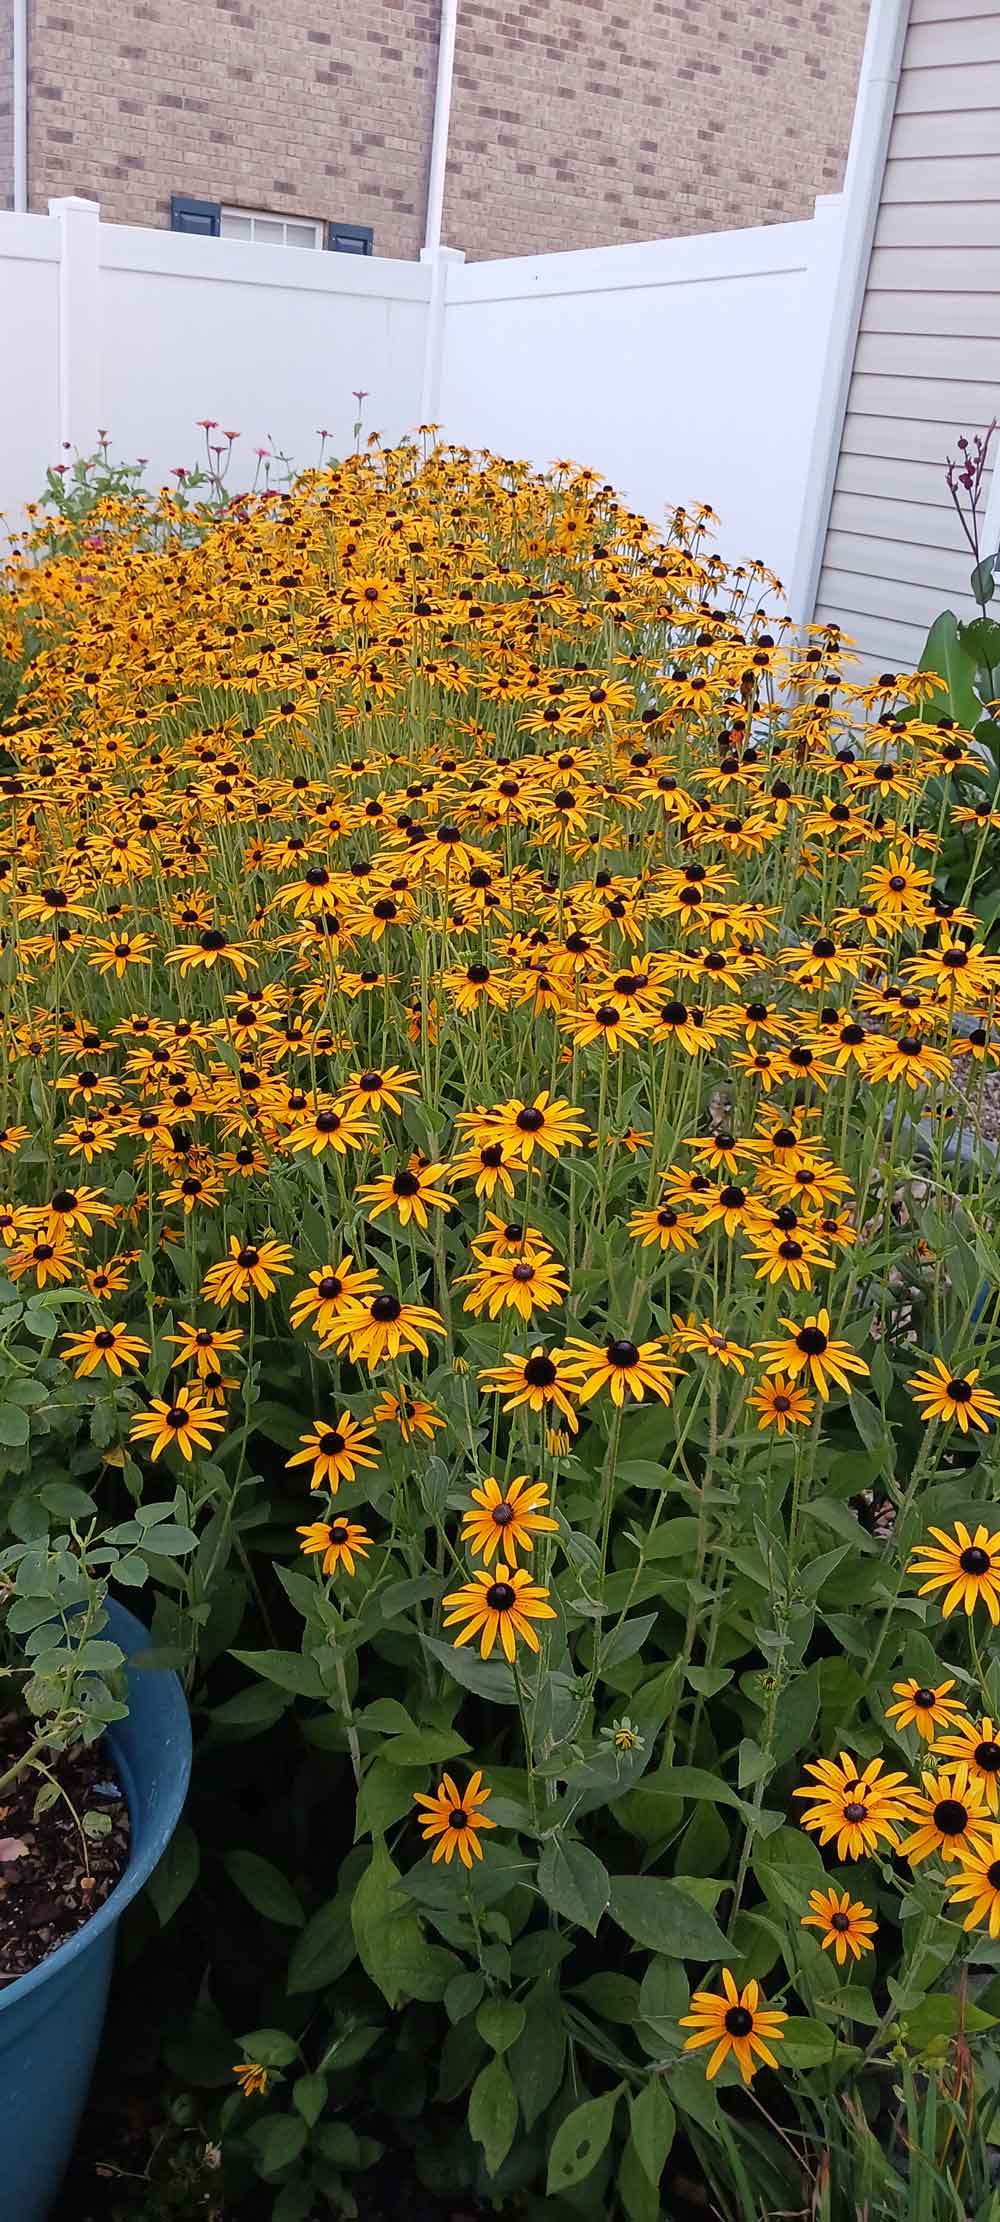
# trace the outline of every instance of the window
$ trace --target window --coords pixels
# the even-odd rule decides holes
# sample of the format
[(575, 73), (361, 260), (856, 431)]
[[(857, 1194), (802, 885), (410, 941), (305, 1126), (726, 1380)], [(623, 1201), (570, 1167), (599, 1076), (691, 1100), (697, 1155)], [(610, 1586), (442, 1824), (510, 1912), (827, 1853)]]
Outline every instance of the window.
[(328, 226), (326, 243), (328, 250), (370, 256), (373, 251), (373, 232), (372, 227), (331, 222)]
[(274, 212), (227, 207), (212, 201), (176, 194), (171, 196), (171, 226), (172, 230), (251, 243), (330, 251), (369, 256), (373, 254), (373, 229), (369, 226), (282, 215)]
[(171, 196), (171, 230), (205, 236), (218, 236), (220, 229), (220, 213), (219, 204), (178, 194)]
[(286, 217), (267, 212), (223, 207), (220, 212), (220, 235), (224, 238), (260, 244), (315, 249), (321, 248), (323, 243), (323, 226), (319, 221), (297, 217)]

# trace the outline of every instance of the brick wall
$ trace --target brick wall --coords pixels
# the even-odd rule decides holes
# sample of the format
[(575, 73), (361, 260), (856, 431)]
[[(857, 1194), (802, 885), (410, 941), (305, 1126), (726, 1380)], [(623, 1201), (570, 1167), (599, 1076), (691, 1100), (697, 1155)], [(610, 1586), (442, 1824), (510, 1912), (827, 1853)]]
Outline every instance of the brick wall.
[(0, 0), (0, 210), (10, 209), (13, 201), (13, 0)]
[(809, 216), (817, 193), (837, 191), (842, 183), (869, 0), (459, 0), (455, 85), (444, 229), (446, 241), (477, 255), (501, 256), (550, 248), (579, 248)]
[[(807, 215), (817, 192), (837, 190), (842, 177), (868, 0), (461, 0), (443, 237), (475, 257), (614, 243)], [(31, 0), (30, 206), (43, 210), (50, 194), (80, 193), (98, 199), (109, 221), (167, 224), (171, 191), (256, 208), (373, 225), (376, 253), (414, 257), (422, 240), (440, 0), (134, 0)]]

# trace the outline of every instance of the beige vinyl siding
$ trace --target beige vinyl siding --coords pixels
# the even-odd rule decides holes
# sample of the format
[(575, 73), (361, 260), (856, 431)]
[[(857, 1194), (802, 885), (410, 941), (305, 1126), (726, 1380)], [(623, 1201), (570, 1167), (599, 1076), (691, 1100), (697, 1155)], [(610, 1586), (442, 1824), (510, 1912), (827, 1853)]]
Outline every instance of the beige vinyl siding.
[(816, 619), (837, 622), (855, 639), (864, 670), (915, 664), (930, 624), (943, 606), (973, 615), (968, 579), (971, 560), (945, 486), (944, 464), (960, 433), (983, 429), (1000, 410), (1000, 0), (913, 0), (856, 350), (817, 601)]

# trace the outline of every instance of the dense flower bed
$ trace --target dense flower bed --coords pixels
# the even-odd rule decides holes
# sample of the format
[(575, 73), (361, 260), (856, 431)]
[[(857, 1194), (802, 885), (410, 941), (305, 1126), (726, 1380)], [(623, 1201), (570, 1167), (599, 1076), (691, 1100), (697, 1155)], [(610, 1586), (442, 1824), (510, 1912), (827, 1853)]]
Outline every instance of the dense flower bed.
[(64, 1608), (108, 1578), (129, 1586), (193, 1697), (201, 1754), (190, 1824), (155, 1885), (170, 2069), (199, 2091), (231, 2085), (210, 2119), (241, 2197), (257, 2173), (277, 2222), (352, 2207), (385, 2146), (427, 2186), (652, 2222), (658, 2213), (812, 2211), (955, 2214), (988, 2197), (1000, 1938), (1000, 1676), (976, 1636), (1000, 1617), (1000, 1534), (995, 1532), (998, 1304), (995, 1159), (976, 1139), (1000, 970), (974, 902), (1000, 814), (972, 739), (936, 711), (929, 675), (864, 679), (831, 628), (802, 645), (766, 612), (777, 583), (708, 552), (709, 513), (678, 513), (662, 537), (588, 472), (406, 447), (360, 456), (204, 523), (112, 502), (39, 564), (29, 548), (8, 565), (3, 640), (21, 687), (2, 734), (0, 1430), (10, 1631), (35, 1651), (31, 1701), (43, 1719), (53, 1583)]

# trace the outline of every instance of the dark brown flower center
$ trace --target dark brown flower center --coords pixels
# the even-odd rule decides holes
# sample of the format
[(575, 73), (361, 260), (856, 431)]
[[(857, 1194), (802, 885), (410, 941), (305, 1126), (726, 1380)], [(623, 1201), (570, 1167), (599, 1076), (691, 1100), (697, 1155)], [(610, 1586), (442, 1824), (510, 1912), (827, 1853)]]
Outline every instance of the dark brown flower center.
[(460, 1807), (452, 1808), (449, 1818), (449, 1825), (452, 1830), (460, 1831), (468, 1827), (469, 1817), (466, 1811)]
[(850, 1917), (846, 1912), (839, 1910), (830, 1915), (830, 1927), (839, 1933), (843, 1933), (850, 1929)]
[(865, 1803), (853, 1798), (844, 1804), (843, 1813), (845, 1820), (852, 1824), (857, 1824), (865, 1820), (867, 1816), (867, 1809)]
[(324, 1274), (317, 1284), (317, 1292), (321, 1298), (328, 1301), (336, 1298), (341, 1294), (343, 1285), (340, 1279), (332, 1274)]
[(239, 1267), (245, 1270), (251, 1270), (259, 1264), (259, 1251), (251, 1246), (240, 1250), (236, 1261)]
[(319, 1450), (324, 1457), (334, 1457), (339, 1455), (346, 1449), (345, 1439), (339, 1431), (331, 1430), (324, 1433), (319, 1439)]
[(392, 1186), (394, 1194), (398, 1197), (411, 1197), (418, 1193), (420, 1188), (420, 1182), (418, 1176), (410, 1171), (404, 1170), (397, 1173), (393, 1178)]
[(990, 1570), (992, 1562), (989, 1553), (980, 1547), (973, 1545), (962, 1551), (959, 1560), (959, 1566), (964, 1573), (973, 1577), (984, 1577)]
[(967, 1807), (959, 1800), (954, 1798), (945, 1798), (935, 1805), (933, 1815), (935, 1826), (942, 1835), (948, 1837), (956, 1837), (964, 1832), (968, 1824), (969, 1816)]
[(114, 1346), (116, 1338), (113, 1330), (107, 1328), (96, 1331), (94, 1338), (95, 1347), (106, 1350)]
[(516, 1592), (510, 1584), (503, 1582), (495, 1582), (487, 1589), (485, 1601), (490, 1610), (499, 1614), (509, 1612), (515, 1603)]
[(823, 1355), (828, 1346), (828, 1338), (822, 1330), (814, 1326), (808, 1326), (801, 1329), (795, 1338), (798, 1349), (805, 1355), (810, 1357)]
[(994, 1775), (1000, 1772), (1000, 1745), (990, 1742), (981, 1742), (976, 1748), (974, 1755), (975, 1763), (981, 1771), (989, 1775)]
[(508, 1527), (515, 1518), (515, 1508), (506, 1500), (502, 1500), (492, 1508), (492, 1518), (496, 1526), (503, 1528)]
[(934, 1691), (927, 1687), (922, 1687), (913, 1692), (912, 1705), (922, 1710), (932, 1710), (936, 1702), (936, 1697)]
[(370, 1316), (374, 1322), (386, 1324), (394, 1322), (400, 1317), (402, 1306), (399, 1300), (393, 1295), (385, 1293), (375, 1298), (370, 1308)]
[(728, 2009), (725, 2015), (724, 2025), (728, 2034), (737, 2039), (745, 2038), (751, 2033), (754, 2025), (752, 2012), (739, 2004)]
[(548, 1356), (540, 1355), (527, 1358), (524, 1368), (524, 1377), (526, 1385), (542, 1388), (549, 1387), (557, 1380), (557, 1369), (553, 1361)]
[(520, 1130), (526, 1132), (537, 1132), (542, 1126), (544, 1122), (543, 1112), (535, 1107), (528, 1106), (522, 1109), (517, 1115), (515, 1123)]
[(609, 1342), (606, 1347), (606, 1356), (609, 1364), (617, 1369), (631, 1369), (639, 1360), (639, 1349), (631, 1340), (623, 1338)]
[(973, 1396), (973, 1387), (964, 1377), (955, 1377), (947, 1382), (947, 1394), (953, 1402), (963, 1404), (971, 1400)]

